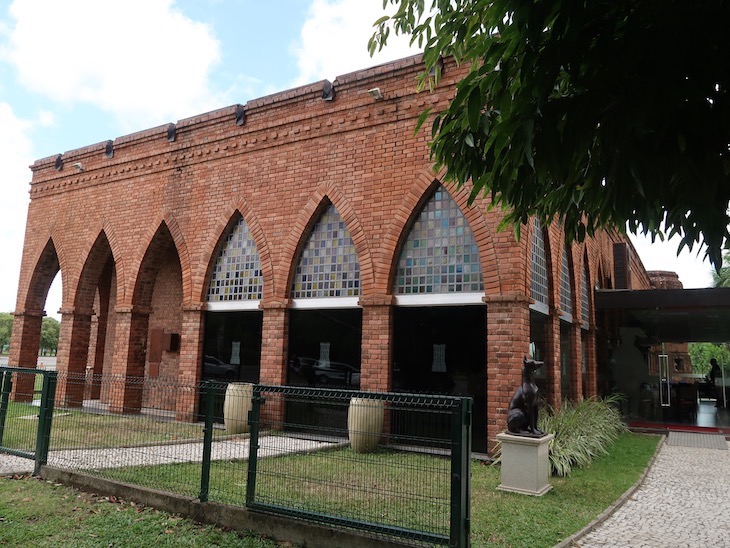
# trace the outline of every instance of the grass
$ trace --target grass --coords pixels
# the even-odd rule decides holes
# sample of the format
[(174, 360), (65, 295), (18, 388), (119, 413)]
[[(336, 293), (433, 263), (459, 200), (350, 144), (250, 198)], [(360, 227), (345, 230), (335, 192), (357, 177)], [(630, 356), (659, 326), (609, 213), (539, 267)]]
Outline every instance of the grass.
[(203, 526), (184, 518), (108, 497), (101, 497), (29, 477), (12, 479), (6, 478), (0, 479), (0, 545), (24, 547), (52, 547), (59, 546), (90, 547), (95, 546), (134, 547), (144, 546), (169, 547), (185, 546), (198, 547), (220, 546), (225, 547), (272, 548), (279, 546), (276, 542), (234, 532), (227, 532), (212, 526)]
[(587, 467), (573, 470), (571, 477), (553, 477), (550, 481), (554, 488), (542, 497), (532, 497), (495, 490), (500, 481), (500, 470), (496, 467), (484, 465), (474, 465), (472, 477), (472, 545), (477, 546), (530, 546), (534, 547), (551, 546), (581, 529), (613, 503), (630, 487), (637, 481), (656, 449), (660, 437), (628, 433), (620, 435), (614, 445), (610, 447), (607, 454), (596, 459)]
[[(369, 454), (357, 454), (349, 448), (263, 459), (258, 460), (257, 491), (256, 501), (273, 504), (282, 505), (299, 510), (346, 517), (439, 534), (448, 534), (448, 526), (450, 465), (447, 459), (425, 455), (383, 450)], [(160, 466), (144, 466), (100, 471), (106, 478), (192, 496), (191, 487), (200, 485), (200, 464), (185, 463)], [(247, 480), (247, 461), (212, 461), (210, 477), (210, 500), (244, 506)]]
[[(440, 500), (448, 496), (448, 475), (424, 475), (423, 471), (434, 465), (426, 460), (445, 462), (441, 458), (384, 451), (368, 455), (355, 455), (349, 448), (331, 451), (259, 460), (257, 498), (336, 515), (351, 515), (371, 510), (372, 497), (378, 497), (376, 506), (379, 522), (443, 533), (443, 513), (448, 518), (448, 497), (444, 509)], [(603, 511), (636, 482), (656, 449), (658, 437), (623, 432), (605, 455), (599, 457), (586, 467), (573, 470), (571, 477), (555, 477), (550, 480), (554, 488), (541, 498), (498, 491), (501, 470), (497, 467), (474, 462), (472, 466), (471, 532), (473, 546), (551, 546), (582, 528)], [(119, 480), (175, 492), (184, 478), (199, 477), (199, 466), (191, 464), (120, 469), (104, 472)], [(241, 461), (213, 462), (211, 473), (211, 500), (243, 505), (246, 485), (246, 463)], [(444, 479), (434, 484), (430, 481), (434, 476)], [(410, 492), (414, 489), (422, 494), (415, 496)]]

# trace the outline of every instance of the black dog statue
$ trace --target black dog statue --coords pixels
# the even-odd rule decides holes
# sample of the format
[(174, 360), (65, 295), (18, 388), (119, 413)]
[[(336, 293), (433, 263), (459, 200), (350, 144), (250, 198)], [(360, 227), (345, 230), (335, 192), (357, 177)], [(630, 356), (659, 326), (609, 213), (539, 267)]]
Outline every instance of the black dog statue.
[(524, 357), (523, 362), (521, 384), (514, 393), (509, 406), (507, 420), (509, 432), (513, 434), (532, 437), (541, 437), (546, 435), (537, 428), (538, 414), (538, 389), (534, 381), (534, 373), (545, 363)]

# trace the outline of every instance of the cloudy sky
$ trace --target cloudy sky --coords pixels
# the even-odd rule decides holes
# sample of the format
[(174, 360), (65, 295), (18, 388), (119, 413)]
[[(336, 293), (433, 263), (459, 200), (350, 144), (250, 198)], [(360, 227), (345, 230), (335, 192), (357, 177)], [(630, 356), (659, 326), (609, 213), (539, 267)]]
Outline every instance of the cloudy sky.
[[(381, 0), (202, 0), (0, 0), (0, 186), (0, 311), (13, 311), (15, 304), (31, 175), (28, 166), (36, 159), (49, 156), (291, 88), (415, 53), (404, 40), (395, 42), (373, 59), (366, 52), (372, 23), (383, 14)], [(676, 270), (686, 287), (704, 287), (710, 284), (710, 267), (691, 253), (676, 258), (674, 243), (654, 246), (637, 241), (637, 248), (648, 269)], [(51, 290), (46, 311), (55, 317), (61, 301), (58, 276)]]

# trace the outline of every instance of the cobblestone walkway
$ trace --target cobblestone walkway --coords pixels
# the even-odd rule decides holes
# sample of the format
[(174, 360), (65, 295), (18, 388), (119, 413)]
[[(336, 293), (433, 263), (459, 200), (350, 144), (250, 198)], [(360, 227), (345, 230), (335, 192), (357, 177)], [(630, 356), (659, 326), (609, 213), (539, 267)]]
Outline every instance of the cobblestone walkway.
[(724, 450), (670, 445), (665, 442), (642, 486), (610, 517), (593, 531), (579, 540), (573, 545), (589, 547), (730, 547), (730, 451)]
[[(202, 442), (200, 443), (170, 444), (166, 445), (106, 449), (50, 451), (48, 458), (48, 464), (55, 467), (76, 470), (88, 470), (146, 465), (155, 465), (173, 463), (202, 462)], [(278, 436), (262, 436), (259, 440), (259, 456), (264, 457), (312, 451), (333, 445), (334, 443)], [(211, 460), (239, 460), (248, 459), (249, 441), (245, 438), (212, 443)], [(33, 472), (34, 461), (27, 459), (0, 454), (0, 475), (23, 474)]]

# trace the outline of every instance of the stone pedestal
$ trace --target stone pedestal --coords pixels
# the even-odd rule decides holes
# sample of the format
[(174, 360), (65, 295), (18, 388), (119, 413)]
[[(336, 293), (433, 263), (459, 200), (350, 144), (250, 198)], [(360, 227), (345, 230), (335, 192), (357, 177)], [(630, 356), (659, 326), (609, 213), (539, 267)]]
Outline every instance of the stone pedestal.
[(496, 438), (501, 442), (501, 483), (497, 488), (501, 490), (539, 496), (548, 492), (552, 487), (549, 483), (550, 472), (549, 459), (549, 442), (555, 437), (552, 433), (539, 438), (535, 438), (504, 433), (499, 433)]

